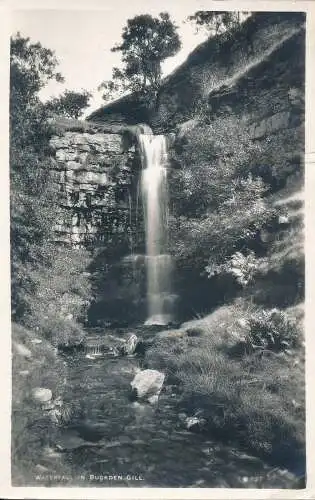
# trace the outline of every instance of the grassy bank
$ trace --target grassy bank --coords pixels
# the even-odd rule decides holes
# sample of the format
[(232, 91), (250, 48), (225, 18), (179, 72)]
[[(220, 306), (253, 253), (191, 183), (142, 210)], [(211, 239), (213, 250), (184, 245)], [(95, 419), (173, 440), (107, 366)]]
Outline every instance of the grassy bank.
[[(303, 309), (298, 307), (276, 313), (287, 320), (286, 326), (291, 325), (291, 341), (279, 348), (262, 342), (256, 347), (258, 336), (254, 326), (261, 321), (262, 310), (251, 306), (244, 301), (228, 306), (223, 306), (208, 316), (185, 323), (177, 331), (160, 333), (151, 348), (147, 353), (147, 361), (151, 366), (166, 372), (169, 382), (177, 385), (180, 393), (179, 410), (189, 416), (197, 415), (203, 419), (202, 431), (210, 434), (217, 439), (231, 442), (269, 461), (277, 466), (286, 467), (302, 475), (304, 467), (304, 386), (304, 357), (302, 333)], [(285, 335), (283, 330), (279, 336)]]
[(51, 420), (48, 412), (35, 402), (32, 396), (32, 391), (37, 388), (51, 389), (53, 399), (62, 397), (64, 387), (67, 381), (66, 365), (57, 355), (56, 349), (47, 341), (37, 337), (34, 332), (17, 324), (13, 323), (12, 328), (12, 346), (13, 350), (12, 367), (12, 440), (11, 444), (12, 454), (12, 479), (15, 486), (22, 486), (26, 484), (41, 485), (36, 483), (36, 475), (41, 474), (66, 474), (67, 470), (61, 460), (56, 456), (56, 469), (51, 471), (51, 460), (52, 446), (58, 430), (58, 425)]

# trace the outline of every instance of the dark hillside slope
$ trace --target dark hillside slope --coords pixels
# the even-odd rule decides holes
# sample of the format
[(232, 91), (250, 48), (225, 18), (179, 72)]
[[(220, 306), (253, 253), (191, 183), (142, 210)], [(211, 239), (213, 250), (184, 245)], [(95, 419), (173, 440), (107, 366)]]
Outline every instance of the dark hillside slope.
[[(207, 102), (209, 95), (225, 86), (230, 87), (240, 78), (251, 70), (257, 70), (261, 64), (265, 66), (269, 59), (278, 47), (284, 46), (296, 34), (303, 30), (305, 15), (298, 13), (257, 13), (245, 22), (241, 30), (228, 40), (225, 35), (207, 40), (193, 51), (183, 65), (167, 78), (160, 92), (157, 113), (153, 120), (154, 127), (168, 128), (174, 124), (190, 118)], [(291, 71), (294, 66), (290, 61), (296, 51), (295, 47), (292, 54), (288, 51), (292, 49), (292, 42), (287, 52), (287, 62)], [(239, 105), (242, 105), (242, 96), (238, 96)], [(298, 75), (298, 67), (293, 73)]]

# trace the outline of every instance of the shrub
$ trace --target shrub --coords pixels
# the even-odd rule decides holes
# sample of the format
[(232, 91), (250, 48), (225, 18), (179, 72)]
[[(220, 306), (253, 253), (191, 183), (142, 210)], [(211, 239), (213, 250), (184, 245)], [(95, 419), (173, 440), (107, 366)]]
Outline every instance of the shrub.
[(183, 168), (170, 173), (170, 188), (170, 250), (176, 258), (180, 267), (184, 266), (194, 268), (201, 273), (206, 265), (217, 266), (223, 264), (225, 260), (253, 240), (262, 227), (273, 218), (275, 210), (265, 198), (268, 188), (260, 178), (251, 174), (251, 168), (260, 149), (259, 144), (252, 141), (249, 132), (243, 122), (235, 117), (217, 118), (213, 123), (201, 123), (177, 142), (175, 155)]
[(248, 244), (250, 240), (255, 238), (260, 229), (273, 217), (274, 209), (262, 200), (252, 188), (252, 183), (250, 182), (233, 195), (214, 212), (209, 211), (199, 218), (182, 216), (170, 218), (170, 249), (180, 265), (184, 264), (203, 271), (206, 265), (216, 266), (222, 263), (239, 249)]
[(86, 250), (82, 249), (65, 248), (57, 247), (52, 244), (47, 244), (44, 251), (49, 254), (49, 264), (39, 269), (32, 270), (31, 274), (35, 289), (26, 297), (29, 313), (22, 319), (26, 325), (39, 331), (56, 345), (61, 340), (66, 343), (82, 337), (82, 329), (74, 323), (85, 321), (92, 294), (91, 289), (90, 277), (84, 272), (90, 260), (90, 255)]
[(241, 252), (237, 252), (232, 255), (230, 259), (223, 264), (216, 266), (212, 266), (210, 265), (206, 266), (205, 270), (210, 278), (215, 275), (224, 272), (231, 274), (242, 287), (245, 287), (252, 282), (255, 276), (259, 271), (261, 264), (261, 259), (257, 259), (253, 251), (249, 251), (246, 256)]
[(286, 351), (297, 346), (301, 341), (301, 337), (297, 322), (284, 311), (275, 308), (270, 310), (258, 310), (249, 317), (249, 327), (250, 331), (248, 339), (251, 345), (262, 349), (266, 349), (274, 351)]
[(70, 345), (76, 345), (81, 343), (84, 337), (84, 332), (82, 328), (77, 324), (71, 320), (56, 316), (56, 314), (50, 314), (43, 317), (37, 318), (38, 324), (38, 329), (39, 333), (43, 335), (47, 339), (51, 341), (53, 345), (57, 346), (61, 345), (65, 346)]

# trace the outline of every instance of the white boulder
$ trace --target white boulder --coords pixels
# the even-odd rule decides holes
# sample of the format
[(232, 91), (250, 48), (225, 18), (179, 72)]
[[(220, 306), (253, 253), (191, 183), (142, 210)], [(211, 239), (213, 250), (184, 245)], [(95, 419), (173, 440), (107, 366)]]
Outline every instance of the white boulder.
[(148, 369), (147, 370), (139, 371), (135, 376), (131, 384), (132, 390), (135, 392), (138, 399), (145, 399), (152, 404), (157, 402), (160, 393), (165, 379), (165, 376), (166, 375), (156, 370)]
[(32, 390), (32, 396), (34, 401), (38, 403), (44, 404), (50, 402), (52, 399), (52, 392), (50, 389), (44, 388), (36, 388)]

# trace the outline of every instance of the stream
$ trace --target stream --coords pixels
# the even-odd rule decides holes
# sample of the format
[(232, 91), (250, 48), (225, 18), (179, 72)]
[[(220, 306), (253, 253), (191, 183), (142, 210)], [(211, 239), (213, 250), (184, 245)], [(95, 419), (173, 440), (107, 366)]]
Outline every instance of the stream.
[(188, 431), (178, 417), (178, 397), (173, 386), (165, 385), (161, 393), (156, 407), (143, 403), (130, 401), (130, 385), (137, 367), (141, 366), (141, 358), (136, 356), (114, 357), (109, 356), (89, 360), (83, 352), (66, 358), (69, 370), (69, 378), (66, 385), (65, 401), (73, 402), (80, 410), (70, 424), (61, 429), (47, 459), (50, 471), (56, 470), (54, 462), (62, 460), (71, 472), (70, 477), (50, 477), (42, 475), (41, 480), (47, 485), (67, 485), (83, 487), (220, 487), (250, 487), (254, 488), (267, 487), (288, 487), (288, 473), (264, 464), (260, 459), (241, 452), (231, 445), (219, 443), (204, 435)]

